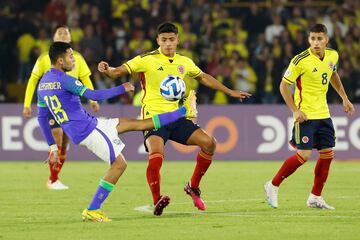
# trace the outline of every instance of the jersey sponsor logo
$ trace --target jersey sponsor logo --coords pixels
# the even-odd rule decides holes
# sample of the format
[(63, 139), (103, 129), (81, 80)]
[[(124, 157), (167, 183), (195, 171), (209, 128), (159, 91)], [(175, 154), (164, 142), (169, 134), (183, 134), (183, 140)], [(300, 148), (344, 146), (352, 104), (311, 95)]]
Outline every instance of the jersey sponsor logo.
[(317, 72), (317, 69), (315, 67), (312, 72)]
[(291, 75), (291, 71), (288, 69), (287, 69), (284, 74), (284, 77), (289, 77)]
[(302, 139), (303, 144), (304, 143), (308, 143), (309, 142), (309, 138), (307, 136), (303, 136)]
[(113, 139), (113, 141), (112, 142), (117, 145), (120, 145), (121, 144), (121, 140), (119, 139)]
[(331, 70), (334, 70), (335, 66), (333, 62), (329, 62), (329, 66)]
[(162, 71), (164, 70), (162, 66), (157, 69), (157, 70)]
[(82, 82), (78, 80), (76, 80), (75, 83), (77, 86), (83, 86)]
[(185, 67), (183, 65), (179, 65), (178, 68), (179, 73), (182, 74), (185, 72)]

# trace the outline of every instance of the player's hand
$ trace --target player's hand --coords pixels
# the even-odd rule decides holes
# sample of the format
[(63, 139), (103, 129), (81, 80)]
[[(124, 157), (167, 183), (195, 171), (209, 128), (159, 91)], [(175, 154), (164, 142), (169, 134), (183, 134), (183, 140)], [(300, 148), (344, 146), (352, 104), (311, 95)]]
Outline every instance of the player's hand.
[(45, 161), (45, 163), (49, 163), (54, 169), (61, 165), (62, 164), (59, 157), (59, 151), (56, 145), (57, 144), (54, 144), (50, 146), (50, 151), (49, 149), (48, 157)]
[(124, 86), (126, 92), (134, 91), (135, 89), (134, 85), (133, 84), (129, 82), (126, 82), (121, 85)]
[(31, 107), (24, 107), (23, 112), (24, 119), (25, 118), (27, 119), (31, 117), (31, 113), (32, 113)]
[(230, 94), (228, 95), (232, 97), (237, 98), (242, 102), (244, 98), (245, 99), (248, 98), (252, 96), (252, 94), (242, 91), (238, 90), (231, 90)]
[(305, 113), (299, 110), (295, 110), (297, 111), (293, 112), (293, 116), (296, 122), (302, 123), (303, 122), (308, 120), (308, 119)]
[(94, 113), (97, 113), (100, 109), (100, 105), (97, 103), (99, 102), (93, 101), (90, 102), (91, 109), (92, 109)]
[(101, 61), (98, 65), (98, 71), (102, 73), (106, 73), (109, 68), (110, 68), (108, 63), (104, 61)]
[(349, 115), (347, 116), (351, 116), (355, 113), (355, 109), (352, 103), (347, 99), (343, 100), (344, 111)]

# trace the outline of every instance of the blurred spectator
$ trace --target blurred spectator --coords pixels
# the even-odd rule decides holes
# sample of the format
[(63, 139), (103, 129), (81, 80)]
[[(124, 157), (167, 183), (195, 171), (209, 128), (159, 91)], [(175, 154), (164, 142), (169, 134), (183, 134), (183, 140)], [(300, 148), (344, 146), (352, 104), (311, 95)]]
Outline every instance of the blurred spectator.
[[(124, 59), (128, 59), (138, 54), (158, 48), (156, 40), (156, 26), (163, 21), (175, 21), (179, 27), (180, 37), (179, 53), (192, 57), (201, 69), (215, 76), (226, 85), (230, 86), (236, 84), (249, 88), (256, 95), (249, 100), (259, 103), (268, 103), (283, 102), (279, 95), (278, 86), (289, 61), (295, 56), (307, 48), (307, 27), (321, 21), (328, 27), (330, 39), (329, 47), (337, 49), (340, 55), (339, 71), (343, 71), (344, 85), (350, 88), (349, 95), (356, 101), (360, 101), (360, 84), (358, 80), (360, 69), (360, 1), (326, 1), (318, 5), (316, 1), (304, 0), (240, 1), (234, 1), (230, 4), (226, 1), (154, 0), (150, 1), (142, 0), (79, 0), (15, 1), (6, 0), (0, 10), (0, 37), (1, 43), (0, 92), (5, 90), (7, 83), (22, 82), (27, 78), (32, 66), (32, 61), (40, 52), (48, 50), (49, 30), (59, 23), (67, 23), (70, 27), (73, 36), (72, 43), (73, 48), (82, 52), (90, 66), (96, 67), (99, 60), (105, 59), (119, 66)], [(199, 95), (198, 103), (220, 104), (233, 103), (234, 99), (229, 99), (221, 94), (200, 86), (197, 90)], [(116, 102), (130, 103), (133, 96), (129, 95), (123, 99), (112, 99)], [(197, 88), (197, 82), (186, 79), (190, 88)], [(332, 94), (330, 89), (328, 102), (339, 101)], [(240, 74), (246, 72), (251, 76), (249, 80)], [(119, 83), (130, 79), (118, 79), (113, 83)]]

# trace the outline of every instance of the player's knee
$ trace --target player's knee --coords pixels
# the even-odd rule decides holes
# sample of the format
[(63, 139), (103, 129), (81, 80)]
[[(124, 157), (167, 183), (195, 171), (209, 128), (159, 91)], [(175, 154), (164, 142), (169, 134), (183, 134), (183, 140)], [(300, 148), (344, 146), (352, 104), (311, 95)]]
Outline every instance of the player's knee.
[(311, 154), (311, 150), (310, 152), (304, 152), (298, 153), (305, 162), (309, 160), (311, 156), (312, 152)]
[(216, 146), (216, 139), (213, 137), (208, 136), (208, 137), (203, 139), (202, 146), (201, 145), (202, 150), (203, 150), (208, 153), (213, 154), (215, 152)]

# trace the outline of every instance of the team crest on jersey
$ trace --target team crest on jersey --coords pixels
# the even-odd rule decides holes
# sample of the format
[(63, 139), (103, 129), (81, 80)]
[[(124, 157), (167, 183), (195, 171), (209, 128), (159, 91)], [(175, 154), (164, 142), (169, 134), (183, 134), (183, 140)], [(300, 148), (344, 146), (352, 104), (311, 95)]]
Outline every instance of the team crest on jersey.
[(77, 86), (83, 86), (83, 84), (78, 80), (76, 80), (75, 83)]
[(289, 77), (291, 75), (291, 71), (288, 69), (287, 69), (284, 74), (284, 77)]
[(309, 138), (307, 136), (303, 136), (302, 138), (302, 142), (306, 144), (307, 143), (309, 142)]
[(335, 66), (333, 62), (329, 62), (329, 66), (331, 70), (335, 70), (334, 69)]
[(182, 74), (185, 72), (185, 67), (183, 65), (179, 65), (178, 68), (179, 73)]
[(49, 125), (52, 126), (55, 124), (55, 120), (54, 119), (50, 119), (49, 121)]

